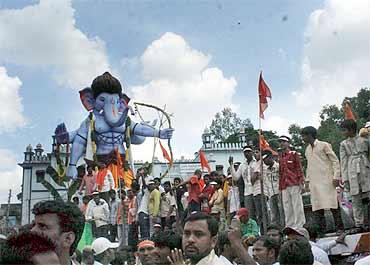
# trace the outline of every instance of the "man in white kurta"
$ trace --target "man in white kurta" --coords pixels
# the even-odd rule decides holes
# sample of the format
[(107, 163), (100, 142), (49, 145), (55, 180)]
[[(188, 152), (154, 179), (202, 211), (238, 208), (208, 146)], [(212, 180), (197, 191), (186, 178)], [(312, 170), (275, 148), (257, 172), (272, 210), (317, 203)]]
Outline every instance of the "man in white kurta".
[(330, 209), (333, 215), (336, 227), (339, 231), (344, 229), (340, 213), (340, 209), (338, 204), (336, 188), (339, 186), (340, 176), (340, 163), (330, 144), (316, 139), (317, 131), (314, 127), (309, 126), (302, 129), (302, 137), (305, 143), (308, 144), (305, 151), (305, 155), (307, 160), (307, 165), (306, 180), (309, 181), (309, 185), (311, 197), (312, 210), (314, 214), (314, 220), (320, 227), (322, 231), (326, 231), (326, 224), (324, 214), (324, 209)]

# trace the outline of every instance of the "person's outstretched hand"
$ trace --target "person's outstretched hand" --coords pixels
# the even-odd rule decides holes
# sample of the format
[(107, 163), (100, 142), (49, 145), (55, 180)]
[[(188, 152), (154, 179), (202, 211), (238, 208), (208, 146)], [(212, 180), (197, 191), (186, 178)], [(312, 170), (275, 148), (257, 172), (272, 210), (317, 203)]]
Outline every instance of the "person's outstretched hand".
[(175, 265), (191, 265), (190, 261), (189, 260), (185, 260), (184, 256), (181, 249), (180, 250), (176, 249), (171, 251), (171, 256), (168, 256), (167, 258), (170, 263), (170, 264)]

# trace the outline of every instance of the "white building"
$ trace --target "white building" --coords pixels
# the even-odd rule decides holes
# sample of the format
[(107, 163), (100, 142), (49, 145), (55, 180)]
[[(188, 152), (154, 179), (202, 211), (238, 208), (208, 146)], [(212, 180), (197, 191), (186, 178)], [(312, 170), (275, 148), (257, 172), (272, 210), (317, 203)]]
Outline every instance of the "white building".
[[(234, 157), (234, 162), (244, 162), (244, 156), (242, 151), (242, 147), (247, 144), (244, 132), (240, 134), (238, 143), (215, 143), (207, 128), (202, 136), (203, 143), (201, 149), (205, 154), (212, 171), (222, 171), (226, 175), (229, 165), (228, 161), (230, 156)], [(169, 173), (164, 180), (172, 179), (176, 177), (180, 177), (184, 180), (193, 174), (195, 170), (201, 168), (198, 152), (196, 152), (193, 159), (186, 159), (182, 156), (181, 159), (175, 160)], [(155, 156), (153, 163), (152, 176), (159, 176), (166, 171), (168, 164), (160, 161)], [(135, 168), (137, 169), (143, 165), (144, 161), (135, 161)]]
[(34, 205), (38, 202), (44, 200), (49, 200), (54, 198), (50, 193), (41, 183), (43, 176), (49, 183), (53, 185), (62, 196), (66, 196), (66, 189), (56, 184), (52, 179), (46, 172), (47, 167), (50, 165), (56, 165), (54, 152), (45, 154), (41, 144), (38, 144), (34, 150), (31, 145), (27, 146), (26, 150), (24, 153), (24, 161), (18, 165), (23, 168), (22, 189), (22, 200), (22, 212), (21, 223), (22, 225), (30, 223), (33, 219), (33, 216), (31, 212)]
[[(22, 216), (21, 221), (22, 225), (30, 223), (33, 219), (31, 211), (34, 205), (41, 200), (48, 200), (54, 198), (46, 188), (40, 183), (43, 177), (55, 188), (64, 199), (67, 199), (66, 189), (64, 187), (57, 185), (47, 173), (46, 170), (48, 166), (56, 167), (55, 149), (56, 145), (54, 140), (51, 153), (44, 153), (43, 147), (39, 143), (34, 150), (31, 145), (27, 146), (24, 156), (24, 161), (18, 164), (23, 168), (22, 193)], [(242, 147), (246, 144), (245, 138), (242, 134), (239, 143), (215, 143), (207, 130), (202, 136), (203, 144), (201, 148), (204, 152), (210, 164), (211, 170), (215, 170), (222, 167), (225, 175), (228, 167), (228, 160), (229, 156), (234, 156), (234, 162), (242, 162), (244, 159), (242, 151)], [(175, 159), (172, 167), (169, 173), (163, 180), (172, 180), (176, 177), (180, 177), (184, 180), (193, 174), (196, 169), (200, 169), (200, 165), (198, 153), (197, 151), (192, 159), (186, 159), (182, 157), (179, 159)], [(152, 176), (159, 176), (166, 171), (168, 164), (154, 158)], [(143, 161), (135, 161), (135, 170), (143, 165)], [(65, 157), (65, 150), (60, 150), (62, 158)]]

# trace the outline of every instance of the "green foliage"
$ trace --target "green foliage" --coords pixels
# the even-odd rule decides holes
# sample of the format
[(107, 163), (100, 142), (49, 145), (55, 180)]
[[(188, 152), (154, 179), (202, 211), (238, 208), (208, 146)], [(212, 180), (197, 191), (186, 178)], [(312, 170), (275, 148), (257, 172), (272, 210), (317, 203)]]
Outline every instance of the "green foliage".
[[(341, 132), (340, 125), (344, 119), (344, 114), (343, 110), (341, 106), (331, 105), (327, 105), (322, 108), (320, 115), (320, 125), (318, 129), (318, 139), (328, 142), (332, 145), (334, 152), (339, 156), (339, 147), (340, 143), (344, 138)], [(355, 97), (346, 97), (343, 101), (348, 101), (351, 103), (353, 111), (357, 119), (358, 128), (363, 127), (366, 122), (370, 119), (370, 88), (362, 88)], [(300, 136), (300, 129), (301, 129), (298, 125), (294, 124), (289, 127), (289, 132), (292, 137), (292, 145), (300, 152), (305, 149), (301, 148), (303, 142)]]
[[(212, 121), (210, 128), (210, 134), (212, 135), (216, 142), (235, 143), (241, 142), (239, 138), (241, 130), (244, 130), (244, 134), (246, 135), (247, 143), (251, 142), (251, 144), (257, 148), (259, 147), (258, 134), (258, 130), (254, 129), (250, 119), (243, 120), (236, 115), (230, 108), (225, 108), (220, 112), (216, 113), (215, 117)], [(274, 131), (264, 131), (263, 134), (265, 138), (269, 143), (271, 147), (276, 151), (279, 146), (278, 137)]]
[(214, 136), (214, 141), (229, 142), (234, 142), (239, 141), (237, 135), (241, 129), (248, 129), (252, 128), (253, 130), (253, 125), (249, 119), (242, 120), (235, 112), (233, 112), (231, 108), (224, 108), (222, 111), (217, 113), (211, 123), (210, 129), (210, 133)]
[(320, 114), (321, 121), (320, 122), (320, 126), (318, 129), (318, 139), (325, 141), (331, 144), (333, 149), (335, 153), (339, 156), (339, 148), (340, 142), (344, 139), (341, 132), (340, 125), (344, 119), (344, 115), (343, 110), (339, 109), (336, 105), (328, 105), (324, 106)]
[(306, 146), (301, 136), (301, 132), (302, 128), (298, 125), (297, 124), (293, 124), (289, 126), (288, 131), (291, 136), (291, 144), (294, 150), (301, 154), (302, 161), (302, 165), (305, 169), (306, 168), (307, 162), (305, 156), (305, 150)]

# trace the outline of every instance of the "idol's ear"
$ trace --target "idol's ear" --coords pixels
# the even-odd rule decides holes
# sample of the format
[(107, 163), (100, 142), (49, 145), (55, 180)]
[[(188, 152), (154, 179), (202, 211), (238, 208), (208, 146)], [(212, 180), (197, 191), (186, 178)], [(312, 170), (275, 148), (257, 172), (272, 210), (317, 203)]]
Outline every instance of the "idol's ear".
[(130, 100), (130, 99), (126, 94), (122, 94), (121, 98), (125, 104), (127, 106)]
[(89, 87), (87, 87), (80, 91), (79, 90), (80, 96), (80, 98), (83, 105), (86, 109), (86, 110), (90, 111), (94, 109), (95, 103), (95, 98), (94, 98), (92, 89)]

